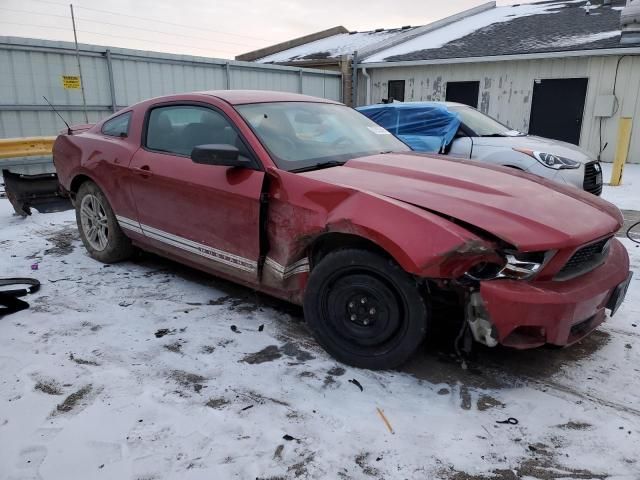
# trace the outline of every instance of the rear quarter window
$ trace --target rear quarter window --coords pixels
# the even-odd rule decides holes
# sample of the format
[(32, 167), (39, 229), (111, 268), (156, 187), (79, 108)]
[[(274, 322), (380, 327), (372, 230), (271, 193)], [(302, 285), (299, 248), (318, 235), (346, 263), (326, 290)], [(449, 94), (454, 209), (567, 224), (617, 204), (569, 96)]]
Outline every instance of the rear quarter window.
[(132, 112), (127, 112), (117, 116), (105, 122), (102, 127), (101, 133), (108, 136), (119, 137), (124, 137), (128, 136), (129, 128)]

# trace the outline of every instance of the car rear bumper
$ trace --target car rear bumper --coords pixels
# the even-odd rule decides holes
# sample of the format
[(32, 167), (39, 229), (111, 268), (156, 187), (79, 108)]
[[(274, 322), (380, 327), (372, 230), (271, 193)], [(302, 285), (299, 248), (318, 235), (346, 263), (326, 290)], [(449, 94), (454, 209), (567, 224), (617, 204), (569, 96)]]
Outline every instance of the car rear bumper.
[(497, 280), (481, 282), (480, 293), (491, 322), (495, 326), (498, 342), (506, 346), (517, 348), (531, 348), (547, 344), (563, 346), (572, 344), (586, 336), (606, 319), (606, 308), (615, 310), (620, 303), (630, 280), (629, 269), (629, 258), (625, 248), (620, 242), (614, 239), (607, 260), (597, 268), (590, 272), (573, 279), (564, 281), (526, 282), (511, 280)]

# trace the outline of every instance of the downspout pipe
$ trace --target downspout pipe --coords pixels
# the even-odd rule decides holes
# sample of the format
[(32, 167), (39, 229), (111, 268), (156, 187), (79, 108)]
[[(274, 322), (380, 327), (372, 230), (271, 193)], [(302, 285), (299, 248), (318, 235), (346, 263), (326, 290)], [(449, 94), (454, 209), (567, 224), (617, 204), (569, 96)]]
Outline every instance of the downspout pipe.
[(362, 70), (363, 76), (364, 76), (366, 80), (365, 85), (365, 99), (366, 105), (371, 105), (371, 79), (370, 75), (367, 71), (366, 67), (363, 67)]
[(354, 109), (357, 105), (358, 89), (358, 71), (357, 73), (358, 65), (358, 52), (354, 50), (352, 60), (352, 95), (351, 100), (352, 106)]

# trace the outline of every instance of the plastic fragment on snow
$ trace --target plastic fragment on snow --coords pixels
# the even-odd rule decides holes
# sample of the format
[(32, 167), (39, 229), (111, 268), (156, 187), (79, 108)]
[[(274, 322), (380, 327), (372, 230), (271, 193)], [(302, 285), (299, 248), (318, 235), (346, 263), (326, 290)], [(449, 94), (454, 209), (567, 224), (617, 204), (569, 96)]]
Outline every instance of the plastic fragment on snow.
[(377, 411), (379, 415), (383, 421), (385, 425), (391, 434), (395, 434), (395, 433), (389, 421), (386, 417), (384, 413), (380, 408), (376, 408)]
[(361, 390), (359, 391), (363, 391), (363, 387), (356, 379), (352, 379), (348, 381), (358, 387)]
[(174, 330), (166, 329), (168, 328), (164, 328), (156, 331), (154, 335), (155, 335), (156, 338), (161, 338), (166, 335), (170, 335), (175, 333), (175, 328)]

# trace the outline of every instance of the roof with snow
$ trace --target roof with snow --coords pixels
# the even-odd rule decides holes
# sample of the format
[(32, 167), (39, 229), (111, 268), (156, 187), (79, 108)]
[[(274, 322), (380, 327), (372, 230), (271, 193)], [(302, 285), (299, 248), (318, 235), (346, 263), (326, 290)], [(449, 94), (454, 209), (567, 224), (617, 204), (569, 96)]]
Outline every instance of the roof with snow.
[(254, 57), (246, 59), (263, 63), (279, 63), (292, 64), (305, 61), (337, 59), (343, 55), (349, 55), (357, 51), (361, 63), (392, 62), (481, 57), (633, 47), (640, 47), (640, 42), (620, 44), (621, 29), (620, 14), (627, 0), (612, 0), (612, 6), (602, 6), (602, 0), (591, 0), (589, 8), (586, 0), (545, 0), (540, 2), (496, 7), (494, 1), (427, 25), (360, 32), (347, 32), (342, 26), (309, 36), (327, 35), (314, 41), (307, 41), (303, 38), (247, 54)]
[(548, 0), (536, 3), (496, 7), (464, 18), (387, 49), (377, 52), (365, 59), (364, 63), (426, 60), (510, 55), (632, 47), (638, 47), (640, 43), (620, 44), (620, 14), (626, 0), (612, 0), (612, 6), (603, 6), (599, 0), (593, 0), (588, 8), (586, 0)]
[(416, 28), (408, 26), (403, 28), (385, 29), (379, 29), (370, 31), (341, 33), (307, 43), (272, 54), (256, 60), (261, 63), (284, 63), (308, 60), (329, 59), (353, 54), (355, 50), (363, 53), (374, 47), (383, 47), (390, 41), (397, 40)]

